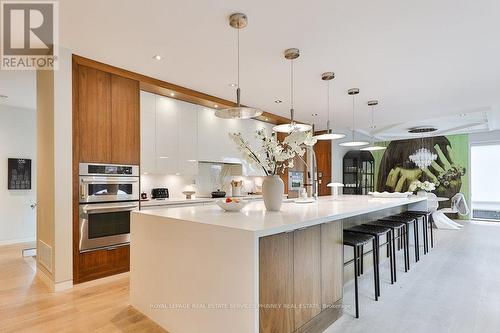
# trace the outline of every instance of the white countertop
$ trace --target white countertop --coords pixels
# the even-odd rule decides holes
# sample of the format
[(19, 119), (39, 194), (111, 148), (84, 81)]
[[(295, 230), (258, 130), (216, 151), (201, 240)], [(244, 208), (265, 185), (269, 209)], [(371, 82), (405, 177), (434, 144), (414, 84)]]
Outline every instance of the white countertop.
[(332, 196), (320, 197), (316, 202), (305, 204), (295, 203), (291, 200), (284, 201), (280, 212), (273, 212), (265, 211), (264, 201), (255, 201), (251, 202), (239, 212), (225, 212), (216, 205), (192, 206), (158, 209), (146, 211), (139, 211), (132, 213), (156, 216), (175, 220), (199, 223), (243, 230), (253, 232), (260, 237), (332, 221), (369, 213), (380, 210), (425, 201), (426, 197), (413, 196), (409, 198), (374, 198), (370, 196), (360, 196), (343, 195), (334, 201)]
[[(211, 198), (195, 197), (191, 199), (187, 199), (184, 197), (176, 197), (178, 198), (155, 199), (141, 200), (141, 206), (144, 207), (162, 206), (177, 205), (185, 205), (187, 206), (197, 204), (209, 203), (213, 203), (218, 200), (222, 198)], [(244, 200), (251, 200), (262, 199), (262, 195), (246, 195), (237, 198)]]

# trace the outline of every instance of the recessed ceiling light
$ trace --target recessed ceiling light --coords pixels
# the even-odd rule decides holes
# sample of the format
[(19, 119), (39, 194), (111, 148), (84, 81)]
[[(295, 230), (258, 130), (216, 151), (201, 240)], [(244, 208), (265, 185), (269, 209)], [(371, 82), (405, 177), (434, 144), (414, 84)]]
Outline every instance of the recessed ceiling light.
[(172, 91), (170, 94), (171, 97), (174, 97), (175, 95), (174, 91), (173, 93)]
[(278, 104), (282, 103), (282, 100), (275, 100), (274, 102)]
[(232, 87), (236, 87), (239, 86), (235, 83), (230, 83), (229, 86)]
[(6, 99), (9, 97), (6, 95), (0, 95), (0, 99)]
[(214, 108), (218, 108), (218, 105), (216, 104), (215, 103)]
[(168, 159), (168, 157), (166, 156), (160, 156), (159, 159)]
[(146, 172), (143, 172), (143, 175), (148, 175), (150, 173)]
[(154, 55), (153, 58), (154, 59), (159, 61), (163, 59), (164, 58), (160, 55)]

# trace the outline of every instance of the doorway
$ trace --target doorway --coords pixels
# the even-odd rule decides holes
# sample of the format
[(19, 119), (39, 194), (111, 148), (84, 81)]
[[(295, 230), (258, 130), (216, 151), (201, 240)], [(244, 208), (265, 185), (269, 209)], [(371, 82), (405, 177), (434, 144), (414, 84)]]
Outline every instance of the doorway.
[(19, 249), (19, 255), (31, 259), (35, 254), (36, 224), (36, 160), (37, 142), (36, 103), (36, 71), (6, 71), (2, 70), (0, 77), (0, 245), (0, 249), (9, 247)]
[(472, 219), (500, 222), (500, 175), (498, 171), (500, 164), (500, 142), (474, 145), (471, 146), (471, 193), (472, 215)]

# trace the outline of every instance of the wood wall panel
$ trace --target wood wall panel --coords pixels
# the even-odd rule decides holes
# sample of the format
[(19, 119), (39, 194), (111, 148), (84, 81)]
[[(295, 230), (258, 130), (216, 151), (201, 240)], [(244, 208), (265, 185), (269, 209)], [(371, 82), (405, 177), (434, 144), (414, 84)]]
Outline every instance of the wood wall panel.
[(343, 291), (343, 262), (344, 258), (343, 251), (343, 222), (333, 222), (331, 223), (326, 223), (321, 225), (321, 267), (322, 299), (323, 309), (325, 309), (342, 299)]
[(293, 289), (295, 310), (294, 311), (294, 319), (295, 327), (299, 328), (321, 312), (321, 248), (320, 244), (321, 238), (321, 225), (315, 226), (300, 230), (294, 231), (294, 291)]
[(117, 164), (129, 164), (140, 165), (140, 114), (139, 91), (139, 82), (134, 80), (115, 75), (111, 75), (111, 148), (111, 162)]
[[(290, 333), (294, 331), (294, 324), (293, 309), (289, 308), (285, 309), (282, 305), (291, 305), (293, 302), (293, 254), (294, 238), (293, 233), (283, 233), (281, 234), (260, 238), (259, 243), (259, 302), (261, 306), (260, 311), (260, 333)], [(266, 303), (268, 305), (280, 305), (280, 308), (265, 308)]]
[(111, 133), (109, 129), (111, 125), (111, 103), (110, 74), (96, 69), (84, 66), (78, 66), (78, 110), (77, 114), (78, 118), (78, 132), (79, 158), (80, 162), (110, 163), (111, 158)]
[(332, 160), (332, 155), (331, 151), (332, 147), (332, 141), (328, 140), (318, 140), (314, 148), (316, 154), (318, 170), (318, 186), (319, 184), (318, 190), (319, 196), (331, 195), (331, 191), (327, 184), (331, 182)]

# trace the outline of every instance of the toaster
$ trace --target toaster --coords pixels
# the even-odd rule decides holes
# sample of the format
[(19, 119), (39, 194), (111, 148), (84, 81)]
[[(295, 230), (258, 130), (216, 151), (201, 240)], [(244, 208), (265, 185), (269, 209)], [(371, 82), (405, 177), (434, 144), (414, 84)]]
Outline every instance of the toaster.
[(164, 199), (169, 198), (169, 193), (168, 188), (153, 188), (151, 192), (151, 198), (154, 199)]

